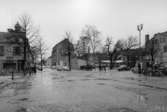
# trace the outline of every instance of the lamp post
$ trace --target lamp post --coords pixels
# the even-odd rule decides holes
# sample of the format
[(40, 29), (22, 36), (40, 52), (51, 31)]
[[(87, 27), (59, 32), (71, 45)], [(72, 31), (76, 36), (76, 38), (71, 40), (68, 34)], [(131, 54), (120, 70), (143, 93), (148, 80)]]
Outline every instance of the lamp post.
[[(137, 29), (139, 32), (139, 48), (141, 48), (141, 32), (143, 28), (143, 24), (139, 24), (141, 25), (137, 25)], [(140, 62), (138, 66), (139, 72), (140, 74), (142, 70), (141, 66), (141, 62), (142, 58), (140, 54), (139, 57)]]
[(143, 24), (139, 24), (141, 25), (137, 25), (137, 29), (139, 32), (139, 48), (141, 48), (141, 32), (143, 28)]

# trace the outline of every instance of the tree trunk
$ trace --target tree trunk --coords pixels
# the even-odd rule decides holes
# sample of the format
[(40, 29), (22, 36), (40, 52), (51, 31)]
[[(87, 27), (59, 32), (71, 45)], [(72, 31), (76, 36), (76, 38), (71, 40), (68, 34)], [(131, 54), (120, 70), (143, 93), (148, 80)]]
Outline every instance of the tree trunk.
[(113, 66), (112, 63), (113, 65), (112, 60), (112, 53), (109, 53), (110, 63), (110, 70), (111, 70)]
[(23, 73), (25, 77), (26, 74), (26, 54), (27, 42), (26, 35), (24, 38), (24, 55), (23, 68)]
[(43, 59), (42, 54), (41, 56), (41, 71), (43, 71), (43, 61), (42, 63)]
[(69, 67), (69, 71), (71, 71), (71, 54), (69, 50), (68, 55)]

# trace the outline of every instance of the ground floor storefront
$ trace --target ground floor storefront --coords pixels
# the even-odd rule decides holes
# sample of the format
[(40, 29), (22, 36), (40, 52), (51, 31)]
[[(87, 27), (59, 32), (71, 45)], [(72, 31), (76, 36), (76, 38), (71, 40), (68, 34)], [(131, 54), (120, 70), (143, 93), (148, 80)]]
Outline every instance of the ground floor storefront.
[(0, 60), (0, 68), (1, 72), (11, 72), (9, 71), (13, 72), (11, 71), (16, 72), (22, 72), (24, 68), (23, 69), (24, 65), (24, 61), (22, 60)]

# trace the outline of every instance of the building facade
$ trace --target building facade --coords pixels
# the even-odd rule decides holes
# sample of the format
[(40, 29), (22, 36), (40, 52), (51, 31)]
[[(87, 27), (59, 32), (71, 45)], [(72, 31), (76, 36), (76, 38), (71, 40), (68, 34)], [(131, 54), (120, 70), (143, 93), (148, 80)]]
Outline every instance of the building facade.
[(54, 46), (52, 50), (51, 62), (52, 66), (68, 66), (69, 68), (69, 54), (70, 56), (71, 68), (74, 69), (72, 68), (77, 68), (77, 60), (75, 59), (74, 50), (73, 44), (71, 42), (70, 43), (68, 39), (65, 39), (63, 40)]
[[(24, 56), (24, 47), (26, 36), (25, 32), (20, 32), (15, 29), (16, 30), (11, 30), (11, 29), (7, 32), (0, 32), (0, 72), (14, 71), (15, 72), (22, 72), (24, 68), (24, 64), (25, 65), (29, 66), (32, 61), (31, 54), (28, 49), (29, 47), (29, 46), (27, 43), (26, 54), (28, 55)], [(25, 63), (24, 59), (28, 60)], [(28, 42), (27, 40), (26, 42)]]
[(149, 42), (147, 42), (147, 44), (146, 48), (151, 48), (147, 50), (151, 51), (154, 63), (156, 64), (160, 64), (167, 67), (167, 32), (161, 32), (163, 33), (158, 33), (154, 35), (152, 39), (149, 40)]
[(77, 46), (76, 51), (77, 56), (82, 56), (90, 52), (89, 42), (89, 38), (85, 36), (81, 36), (79, 41), (78, 42), (76, 46)]

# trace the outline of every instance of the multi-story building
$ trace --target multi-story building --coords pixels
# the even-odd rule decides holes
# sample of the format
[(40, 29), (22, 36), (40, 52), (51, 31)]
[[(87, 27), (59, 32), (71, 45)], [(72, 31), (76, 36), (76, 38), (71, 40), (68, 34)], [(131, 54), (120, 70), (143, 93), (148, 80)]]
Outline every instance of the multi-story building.
[(76, 46), (77, 46), (77, 50), (76, 48), (77, 54), (78, 56), (82, 56), (88, 53), (90, 49), (89, 48), (89, 38), (85, 36), (81, 36), (79, 41), (78, 42)]
[(163, 33), (158, 33), (154, 35), (152, 39), (148, 40), (150, 39), (147, 39), (148, 43), (147, 41), (146, 44), (147, 42), (146, 49), (148, 48), (150, 49), (148, 49), (150, 53), (152, 56), (153, 60), (155, 64), (160, 64), (166, 66), (167, 66), (167, 32), (161, 32)]
[(53, 47), (52, 52), (51, 60), (52, 66), (69, 66), (69, 56), (71, 61), (70, 65), (71, 63), (71, 68), (76, 68), (77, 66), (77, 64), (74, 53), (74, 48), (72, 43), (68, 41), (70, 40), (67, 39), (65, 39), (63, 40), (57, 44)]
[[(27, 44), (26, 52), (27, 54), (25, 58), (24, 53), (24, 45), (26, 37), (26, 36), (25, 32), (18, 31), (19, 27), (19, 24), (16, 24), (15, 29), (16, 30), (9, 29), (8, 32), (0, 32), (0, 71), (7, 71), (11, 70), (16, 72), (20, 72), (25, 68), (23, 68), (25, 64), (29, 65), (30, 61), (31, 54), (32, 53), (28, 52), (29, 46), (29, 44)], [(25, 63), (24, 59), (28, 60)], [(26, 44), (28, 42), (27, 40)], [(32, 58), (31, 59), (32, 61)]]

